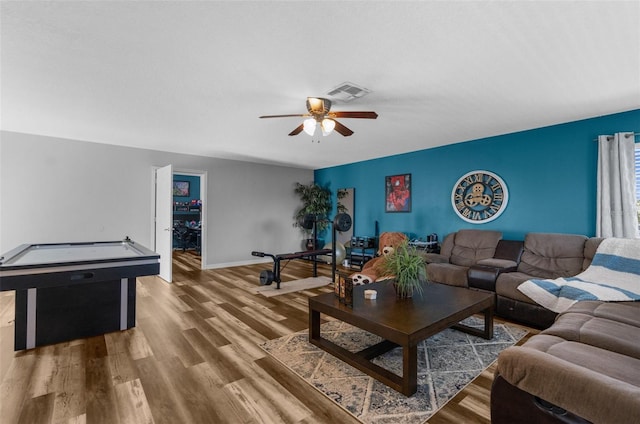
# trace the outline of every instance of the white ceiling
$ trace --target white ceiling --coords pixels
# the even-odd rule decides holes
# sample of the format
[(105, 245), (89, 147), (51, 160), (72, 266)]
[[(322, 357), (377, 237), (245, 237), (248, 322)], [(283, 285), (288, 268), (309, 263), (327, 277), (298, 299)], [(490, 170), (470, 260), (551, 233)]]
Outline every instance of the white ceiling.
[[(640, 108), (640, 1), (498, 1), (456, 2), (340, 1), (252, 1), (1, 2), (1, 126), (4, 130), (207, 156), (287, 165), (315, 169)], [(370, 95), (349, 103), (334, 103), (332, 110), (372, 110), (380, 114), (378, 120), (344, 119), (340, 121), (356, 132), (348, 139), (335, 133), (327, 137), (287, 136), (302, 120), (297, 118), (257, 119), (259, 115), (304, 113), (306, 96), (322, 96), (345, 80), (372, 90)]]

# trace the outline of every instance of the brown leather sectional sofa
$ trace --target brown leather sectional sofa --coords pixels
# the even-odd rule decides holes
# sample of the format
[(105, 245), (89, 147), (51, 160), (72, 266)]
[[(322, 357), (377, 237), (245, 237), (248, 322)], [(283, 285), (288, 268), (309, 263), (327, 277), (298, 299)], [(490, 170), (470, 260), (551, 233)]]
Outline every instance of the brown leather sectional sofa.
[(549, 327), (554, 321), (556, 314), (538, 304), (516, 289), (524, 281), (534, 278), (549, 279), (574, 276), (582, 272), (589, 266), (598, 246), (602, 239), (580, 235), (552, 233), (528, 233), (523, 241), (515, 240), (503, 240), (501, 232), (482, 230), (461, 230), (446, 236), (443, 240), (440, 254), (425, 254), (428, 279), (434, 282), (496, 292), (496, 315), (537, 328), (543, 329)]
[(517, 287), (528, 279), (550, 279), (575, 276), (588, 268), (602, 239), (580, 235), (549, 233), (528, 233), (523, 240), (503, 240), (501, 232), (480, 230), (461, 230), (444, 237), (440, 254), (425, 254), (428, 279), (434, 282), (496, 292), (496, 315), (544, 330), (521, 346), (508, 348), (500, 354), (491, 393), (491, 418), (493, 424), (584, 424), (588, 423), (621, 424), (640, 423), (640, 302), (578, 302), (565, 312), (557, 314), (541, 306), (520, 292)]

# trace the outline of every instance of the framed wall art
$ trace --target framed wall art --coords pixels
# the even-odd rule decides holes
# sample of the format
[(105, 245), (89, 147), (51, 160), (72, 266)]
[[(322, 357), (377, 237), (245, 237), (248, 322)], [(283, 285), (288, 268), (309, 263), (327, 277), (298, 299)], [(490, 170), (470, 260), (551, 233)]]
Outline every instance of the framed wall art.
[(189, 197), (190, 195), (190, 182), (188, 181), (173, 181), (173, 196), (180, 197)]
[(411, 174), (402, 174), (398, 175), (390, 176), (385, 177), (385, 212), (411, 212)]

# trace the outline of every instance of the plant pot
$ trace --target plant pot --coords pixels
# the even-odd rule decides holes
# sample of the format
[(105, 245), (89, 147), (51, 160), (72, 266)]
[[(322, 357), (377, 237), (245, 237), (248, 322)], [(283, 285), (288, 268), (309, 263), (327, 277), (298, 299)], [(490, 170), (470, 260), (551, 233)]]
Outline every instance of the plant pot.
[[(308, 238), (304, 240), (303, 241), (303, 248), (306, 250), (314, 250), (314, 241), (312, 238)], [(322, 249), (324, 246), (324, 240), (322, 239), (316, 239), (315, 242), (315, 249)]]
[(401, 299), (412, 298), (414, 292), (413, 287), (407, 287), (401, 288), (395, 283), (397, 282), (393, 282), (393, 286), (396, 294), (396, 297)]

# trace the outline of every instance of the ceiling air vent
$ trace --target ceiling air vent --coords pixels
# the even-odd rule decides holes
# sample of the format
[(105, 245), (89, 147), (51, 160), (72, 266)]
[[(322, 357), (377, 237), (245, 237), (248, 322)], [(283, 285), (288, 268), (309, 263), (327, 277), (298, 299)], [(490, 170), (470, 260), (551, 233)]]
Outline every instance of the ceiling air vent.
[(326, 94), (333, 99), (345, 102), (348, 102), (353, 100), (364, 96), (370, 93), (370, 90), (363, 87), (361, 87), (349, 82), (345, 82), (332, 89)]

